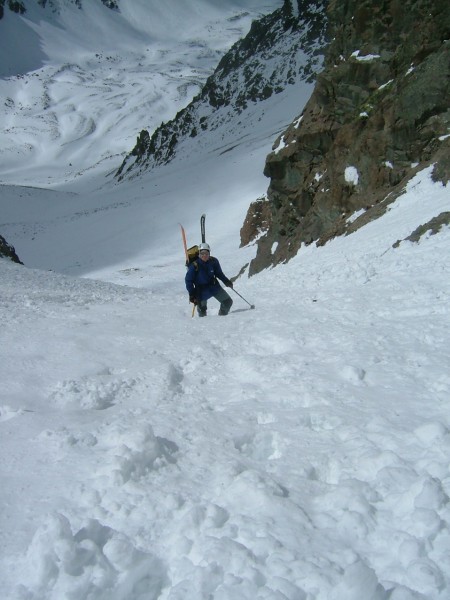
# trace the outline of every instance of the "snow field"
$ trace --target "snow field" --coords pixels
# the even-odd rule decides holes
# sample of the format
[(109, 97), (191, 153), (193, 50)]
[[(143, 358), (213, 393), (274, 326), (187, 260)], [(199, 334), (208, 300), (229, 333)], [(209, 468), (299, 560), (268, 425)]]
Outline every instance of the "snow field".
[[(21, 507), (35, 517), (15, 539), (16, 555), (7, 561), (10, 598), (62, 598), (163, 599), (233, 598), (308, 599), (440, 599), (448, 593), (449, 501), (450, 480), (448, 471), (450, 378), (445, 367), (449, 360), (446, 297), (449, 279), (436, 276), (447, 269), (444, 250), (448, 243), (448, 230), (414, 245), (406, 241), (394, 250), (392, 220), (408, 221), (421, 205), (408, 195), (365, 233), (359, 232), (320, 249), (306, 248), (273, 278), (270, 271), (236, 285), (243, 295), (257, 304), (253, 312), (235, 296), (234, 311), (226, 319), (219, 316), (212, 300), (207, 319), (193, 318), (183, 296), (56, 276), (3, 263), (2, 304), (14, 310), (2, 312), (2, 330), (11, 352), (1, 374), (10, 407), (2, 408), (9, 439), (21, 430), (33, 452), (21, 457), (22, 467), (33, 474), (36, 500), (23, 498)], [(10, 543), (7, 522), (17, 522), (13, 504), (3, 515), (3, 534)], [(437, 189), (435, 209), (446, 198)], [(414, 295), (409, 293), (411, 272), (415, 273)], [(425, 172), (419, 187), (431, 189)], [(170, 320), (160, 318), (170, 305)], [(127, 274), (131, 284), (138, 271)], [(33, 337), (26, 336), (33, 321)], [(16, 376), (26, 370), (27, 379)]]

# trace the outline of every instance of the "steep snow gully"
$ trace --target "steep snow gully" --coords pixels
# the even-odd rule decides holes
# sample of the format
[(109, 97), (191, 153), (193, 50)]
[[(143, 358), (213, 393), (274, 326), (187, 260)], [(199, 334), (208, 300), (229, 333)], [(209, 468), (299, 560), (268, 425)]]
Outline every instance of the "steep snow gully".
[[(3, 598), (181, 599), (216, 598), (331, 599), (445, 599), (449, 589), (449, 376), (448, 265), (445, 257), (450, 231), (393, 249), (397, 234), (421, 213), (423, 195), (434, 192), (434, 211), (447, 204), (447, 191), (424, 172), (386, 216), (348, 238), (333, 241), (322, 249), (306, 248), (290, 263), (241, 284), (244, 294), (259, 299), (254, 312), (237, 303), (227, 319), (218, 317), (212, 305), (208, 319), (192, 319), (183, 294), (120, 286), (29, 270), (2, 261), (2, 336), (8, 348), (0, 367), (3, 391), (10, 404), (1, 406), (3, 506), (1, 519), (2, 546), (10, 549), (2, 560)], [(117, 275), (140, 283), (142, 270)]]

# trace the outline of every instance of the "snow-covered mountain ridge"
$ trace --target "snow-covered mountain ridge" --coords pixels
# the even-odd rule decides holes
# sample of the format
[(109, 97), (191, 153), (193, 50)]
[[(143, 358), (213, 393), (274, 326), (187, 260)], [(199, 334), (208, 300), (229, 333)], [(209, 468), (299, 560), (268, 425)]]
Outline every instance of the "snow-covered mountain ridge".
[[(181, 158), (189, 156), (194, 137), (196, 152), (206, 152), (217, 149), (217, 141), (226, 139), (237, 140), (245, 138), (256, 125), (257, 121), (263, 119), (265, 101), (277, 94), (292, 95), (296, 93), (295, 85), (308, 88), (321, 68), (326, 35), (325, 0), (317, 2), (285, 0), (282, 7), (259, 20), (253, 22), (250, 32), (233, 46), (220, 61), (215, 71), (208, 79), (200, 92), (189, 105), (178, 113), (175, 118), (157, 128), (153, 133), (145, 129), (141, 131), (135, 148), (125, 159), (118, 172), (119, 179), (142, 172), (154, 166), (169, 162), (176, 155)], [(299, 93), (299, 107), (302, 100)]]
[(152, 132), (162, 121), (168, 121), (198, 93), (224, 53), (249, 30), (253, 20), (279, 7), (282, 0), (233, 0), (224, 4), (215, 0), (177, 0), (176, 5), (152, 0), (120, 0), (119, 10), (109, 10), (99, 1), (82, 2), (81, 8), (68, 0), (47, 3), (45, 8), (32, 0), (22, 0), (26, 11), (22, 16), (7, 10), (0, 22), (0, 95), (4, 99), (0, 122), (0, 182), (47, 186), (60, 186), (78, 179), (116, 171), (126, 154), (133, 145), (138, 131), (146, 126)]

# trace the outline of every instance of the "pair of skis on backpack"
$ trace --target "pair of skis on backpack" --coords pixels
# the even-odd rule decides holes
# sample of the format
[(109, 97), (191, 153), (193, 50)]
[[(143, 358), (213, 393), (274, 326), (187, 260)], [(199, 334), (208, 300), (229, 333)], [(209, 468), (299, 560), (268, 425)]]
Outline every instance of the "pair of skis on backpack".
[[(187, 245), (186, 235), (184, 227), (180, 224), (181, 231), (184, 249), (185, 252), (186, 266), (187, 267), (199, 257), (199, 246), (197, 245), (188, 248)], [(206, 243), (205, 227), (205, 223), (206, 215), (202, 213), (200, 220), (201, 235), (202, 243)]]

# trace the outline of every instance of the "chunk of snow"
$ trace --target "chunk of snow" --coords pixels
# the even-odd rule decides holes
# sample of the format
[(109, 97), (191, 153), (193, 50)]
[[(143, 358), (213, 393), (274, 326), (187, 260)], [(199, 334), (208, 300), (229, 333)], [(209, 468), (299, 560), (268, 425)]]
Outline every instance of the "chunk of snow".
[(360, 50), (357, 50), (351, 54), (351, 58), (352, 57), (361, 62), (367, 62), (375, 60), (381, 57), (379, 56), (381, 55), (375, 55), (371, 54), (367, 55), (360, 55)]
[(357, 170), (356, 167), (352, 166), (348, 166), (345, 170), (345, 181), (354, 185), (357, 185), (359, 181), (359, 175)]
[(287, 143), (286, 145), (285, 140), (284, 134), (280, 139), (279, 143), (278, 143), (277, 147), (275, 147), (273, 151), (277, 154), (286, 147), (287, 147)]
[(387, 87), (393, 83), (395, 81), (392, 79), (390, 80), (385, 83), (381, 85), (380, 85), (378, 89), (381, 90)]
[(355, 212), (347, 218), (346, 222), (348, 223), (352, 223), (357, 220), (360, 216), (364, 214), (367, 211), (364, 209), (360, 209), (360, 210)]
[(300, 16), (299, 6), (297, 0), (290, 0), (290, 3), (292, 11), (293, 16), (298, 17)]

